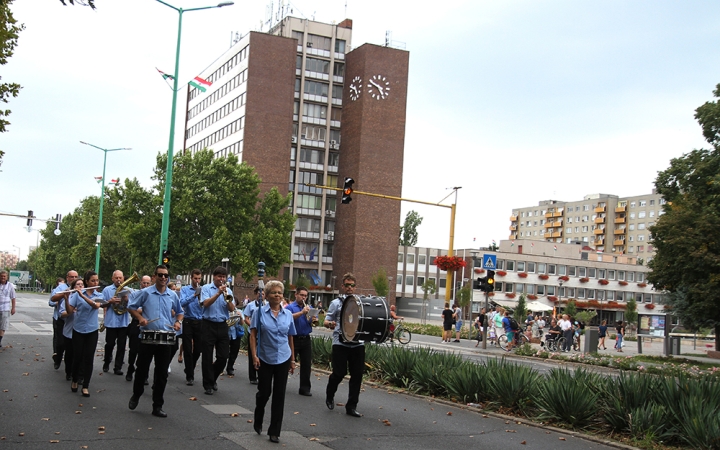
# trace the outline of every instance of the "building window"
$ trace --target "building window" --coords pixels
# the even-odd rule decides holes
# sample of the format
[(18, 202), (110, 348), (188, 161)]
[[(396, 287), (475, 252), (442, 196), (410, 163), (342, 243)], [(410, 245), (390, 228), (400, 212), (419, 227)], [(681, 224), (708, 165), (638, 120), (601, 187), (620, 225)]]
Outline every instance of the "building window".
[(621, 281), (625, 281), (625, 271), (618, 271), (618, 280)]
[(509, 261), (509, 259), (506, 263), (507, 269), (505, 270), (510, 271), (514, 271), (515, 269), (515, 262), (513, 261)]
[(614, 291), (606, 291), (606, 300), (608, 300), (609, 301), (614, 299), (615, 298), (614, 293)]
[(633, 272), (627, 272), (627, 280), (625, 281), (632, 282), (633, 282), (635, 277), (635, 273)]
[(556, 295), (555, 292), (555, 286), (549, 285), (551, 286), (545, 286), (546, 291), (546, 295), (551, 296)]
[(639, 220), (641, 218), (645, 218), (646, 216), (646, 211), (640, 211), (638, 212), (638, 216)]
[(403, 255), (404, 257), (403, 253), (398, 253), (398, 263), (403, 263)]
[(567, 275), (567, 266), (563, 265), (559, 265), (558, 268), (558, 275), (562, 275), (561, 276)]
[(605, 279), (606, 275), (606, 270), (604, 269), (598, 269), (598, 278), (601, 279)]
[(407, 275), (405, 285), (408, 286), (413, 286), (414, 280), (414, 276), (411, 275)]
[[(306, 64), (305, 69), (308, 71), (326, 74), (329, 74), (329, 67), (330, 61), (320, 59), (307, 57), (306, 60)], [(306, 79), (306, 86), (309, 81)]]
[(415, 255), (411, 253), (408, 253), (406, 256), (406, 260), (407, 264), (414, 264), (415, 260)]
[(568, 266), (568, 276), (576, 276), (576, 267), (574, 266)]
[(439, 281), (439, 288), (446, 288), (447, 283), (447, 279), (445, 278), (441, 278)]
[(546, 264), (544, 263), (538, 263), (537, 266), (537, 273), (541, 274), (545, 274), (547, 269), (546, 268)]
[(638, 272), (636, 277), (637, 281), (637, 282), (641, 283), (644, 282), (644, 273), (640, 272)]
[(425, 283), (425, 277), (423, 276), (418, 276), (417, 279), (417, 284), (419, 287), (424, 285)]
[(396, 285), (402, 285), (402, 280), (403, 278), (402, 274), (398, 274), (396, 278)]
[(534, 294), (535, 294), (535, 285), (531, 284), (527, 284), (526, 286), (525, 284), (526, 293), (531, 295)]
[(525, 270), (525, 262), (523, 261), (518, 261), (517, 264), (517, 271), (520, 272), (524, 272)]
[(515, 293), (520, 294), (524, 293), (524, 287), (525, 285), (520, 283), (516, 283), (515, 286)]
[(545, 286), (541, 285), (537, 285), (536, 288), (536, 294), (540, 296), (546, 295), (545, 294)]
[(555, 275), (556, 273), (556, 265), (552, 264), (548, 264), (547, 267), (547, 274), (551, 275)]
[(646, 202), (645, 200), (640, 200), (639, 203), (639, 207), (645, 207), (647, 203)]
[(418, 258), (418, 264), (421, 265), (425, 265), (426, 263), (426, 255), (419, 255)]
[(584, 299), (585, 297), (585, 289), (583, 288), (577, 288), (577, 298), (580, 299)]
[(596, 278), (596, 269), (592, 267), (588, 268), (588, 275), (586, 275), (590, 278)]
[(534, 262), (527, 262), (527, 272), (530, 273), (535, 273), (535, 268), (536, 266)]
[(586, 277), (587, 270), (586, 267), (578, 267), (578, 277), (582, 278)]
[(621, 291), (617, 291), (616, 294), (616, 300), (620, 302), (620, 301), (624, 301), (624, 293)]
[(345, 52), (346, 40), (336, 39), (335, 44), (335, 52), (344, 54)]

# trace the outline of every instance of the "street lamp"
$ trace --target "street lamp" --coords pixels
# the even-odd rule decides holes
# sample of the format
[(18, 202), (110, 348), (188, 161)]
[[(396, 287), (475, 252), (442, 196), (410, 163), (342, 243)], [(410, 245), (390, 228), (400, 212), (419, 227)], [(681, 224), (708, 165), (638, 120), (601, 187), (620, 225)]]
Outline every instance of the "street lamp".
[(559, 283), (558, 296), (558, 305), (561, 305), (561, 296), (562, 292), (561, 290), (564, 282), (561, 278), (558, 282)]
[(101, 189), (99, 215), (98, 228), (96, 243), (96, 249), (95, 272), (99, 274), (100, 254), (103, 216), (104, 198), (105, 178), (107, 153), (109, 152), (116, 151), (131, 150), (131, 148), (127, 148), (105, 149), (83, 141), (80, 141), (80, 143), (96, 148), (104, 152), (103, 172), (101, 182)]
[(168, 238), (171, 200), (171, 193), (173, 166), (173, 154), (176, 112), (178, 86), (179, 66), (182, 22), (183, 13), (193, 11), (231, 6), (235, 2), (222, 2), (214, 6), (201, 7), (185, 9), (176, 7), (161, 0), (155, 0), (160, 3), (173, 9), (178, 12), (179, 16), (178, 23), (178, 31), (176, 53), (176, 57), (173, 81), (173, 93), (171, 115), (171, 121), (168, 152), (163, 209), (163, 213), (161, 231), (161, 236), (158, 263), (161, 264), (163, 251), (168, 249)]

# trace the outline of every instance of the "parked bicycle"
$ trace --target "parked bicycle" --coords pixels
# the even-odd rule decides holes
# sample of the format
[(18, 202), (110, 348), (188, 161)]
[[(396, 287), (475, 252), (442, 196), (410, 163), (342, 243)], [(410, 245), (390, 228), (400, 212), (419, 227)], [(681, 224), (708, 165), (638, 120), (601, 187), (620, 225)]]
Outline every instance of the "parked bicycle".
[(408, 329), (403, 326), (403, 320), (399, 320), (392, 324), (391, 328), (390, 340), (392, 344), (396, 338), (400, 344), (408, 344), (411, 340), (411, 333)]
[[(513, 343), (514, 347), (519, 347), (527, 343), (529, 344), (530, 340), (525, 333), (520, 330), (515, 330), (515, 335)], [(505, 332), (499, 336), (498, 341), (499, 346), (503, 349), (507, 350), (508, 341)]]

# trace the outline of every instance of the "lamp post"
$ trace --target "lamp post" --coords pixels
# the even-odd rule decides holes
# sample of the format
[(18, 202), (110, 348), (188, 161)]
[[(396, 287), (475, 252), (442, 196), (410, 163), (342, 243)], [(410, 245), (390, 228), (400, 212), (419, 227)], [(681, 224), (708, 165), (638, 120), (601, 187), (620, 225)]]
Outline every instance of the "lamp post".
[(561, 290), (564, 282), (561, 278), (558, 283), (559, 283), (558, 296), (558, 309), (561, 304)]
[(100, 254), (103, 216), (104, 198), (105, 179), (106, 169), (106, 161), (108, 152), (116, 151), (131, 150), (131, 148), (127, 148), (105, 149), (83, 141), (80, 141), (80, 143), (96, 148), (104, 152), (103, 172), (102, 176), (99, 214), (98, 229), (96, 241), (96, 248), (95, 271), (99, 276)]
[(182, 24), (183, 13), (193, 11), (216, 8), (233, 5), (233, 2), (223, 2), (213, 6), (209, 6), (185, 9), (176, 7), (161, 0), (155, 0), (160, 3), (173, 9), (178, 12), (178, 30), (175, 65), (173, 77), (173, 90), (170, 131), (164, 196), (161, 235), (158, 263), (162, 262), (163, 251), (167, 250), (168, 244), (169, 221), (171, 202), (171, 192), (173, 168), (173, 154), (176, 111), (178, 87), (179, 65)]

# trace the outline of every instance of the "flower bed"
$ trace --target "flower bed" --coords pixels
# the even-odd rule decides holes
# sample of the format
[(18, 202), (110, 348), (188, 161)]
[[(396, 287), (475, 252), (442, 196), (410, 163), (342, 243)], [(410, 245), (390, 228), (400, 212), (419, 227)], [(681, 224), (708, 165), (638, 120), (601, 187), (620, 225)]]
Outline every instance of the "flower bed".
[(647, 286), (647, 284), (645, 283), (638, 283), (638, 287), (639, 287), (643, 288)]
[(558, 297), (554, 296), (548, 296), (548, 299), (553, 302), (557, 302), (558, 301)]
[(655, 305), (651, 303), (644, 305), (646, 309), (650, 309), (651, 310), (655, 309)]
[(564, 275), (563, 276), (559, 276), (558, 279), (559, 280), (561, 280), (565, 282), (569, 281), (569, 277)]
[(516, 294), (514, 293), (507, 293), (504, 295), (508, 298), (513, 299), (516, 297)]
[(535, 300), (539, 297), (536, 296), (538, 295), (531, 294), (527, 295), (527, 297), (529, 300)]
[(626, 281), (619, 281), (619, 285), (623, 286), (627, 286), (628, 284), (628, 282)]
[(475, 268), (474, 271), (476, 274), (480, 274), (485, 272), (485, 270), (481, 268)]

